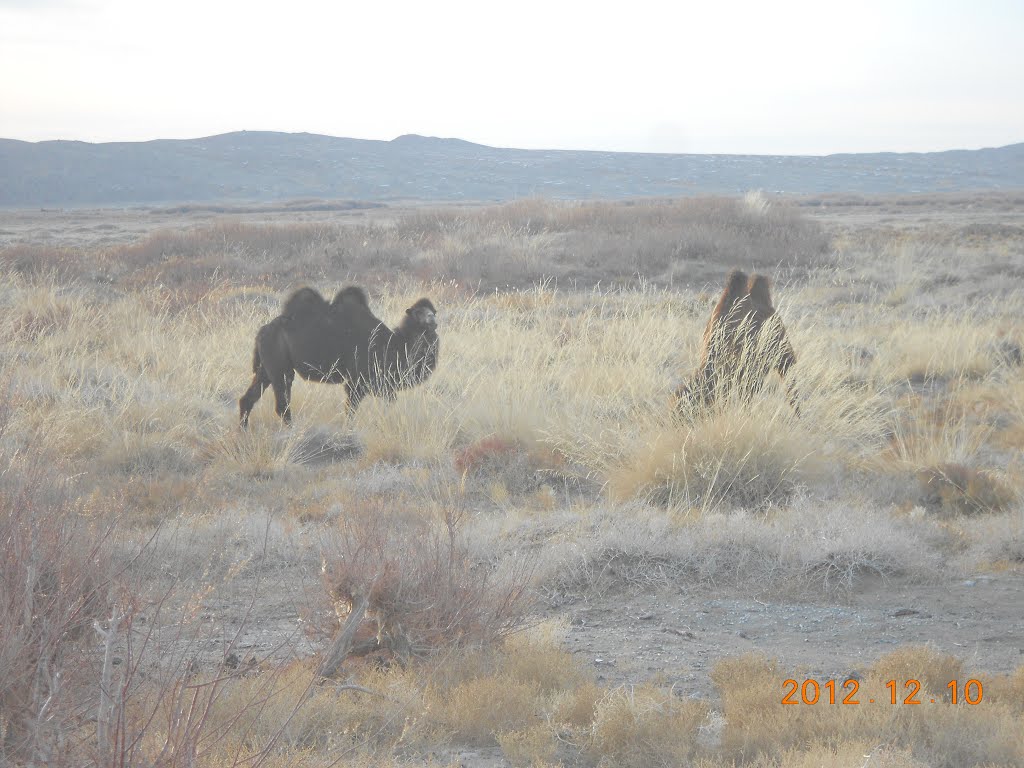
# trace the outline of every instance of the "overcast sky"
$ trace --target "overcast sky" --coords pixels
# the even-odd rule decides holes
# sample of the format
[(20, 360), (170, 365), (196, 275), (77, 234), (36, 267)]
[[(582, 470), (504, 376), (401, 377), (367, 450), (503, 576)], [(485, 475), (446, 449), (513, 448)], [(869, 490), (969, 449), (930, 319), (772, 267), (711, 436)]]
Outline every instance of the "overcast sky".
[(660, 1), (458, 0), (294, 0), (272, 3), (241, 0), (0, 0), (0, 137), (34, 141), (55, 138), (103, 141), (198, 137), (242, 129), (305, 132), (384, 140), (407, 133), (461, 138), (494, 146), (660, 152), (792, 154), (875, 151), (924, 151), (1006, 145), (1024, 140), (1024, 0), (857, 0)]

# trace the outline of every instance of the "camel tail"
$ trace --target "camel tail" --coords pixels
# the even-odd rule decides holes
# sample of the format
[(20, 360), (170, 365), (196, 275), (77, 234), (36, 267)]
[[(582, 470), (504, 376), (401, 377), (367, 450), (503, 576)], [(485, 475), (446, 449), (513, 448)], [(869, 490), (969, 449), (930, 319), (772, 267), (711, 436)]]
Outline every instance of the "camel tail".
[(252, 367), (252, 373), (257, 374), (262, 370), (262, 363), (259, 351), (259, 345), (258, 340), (254, 345)]

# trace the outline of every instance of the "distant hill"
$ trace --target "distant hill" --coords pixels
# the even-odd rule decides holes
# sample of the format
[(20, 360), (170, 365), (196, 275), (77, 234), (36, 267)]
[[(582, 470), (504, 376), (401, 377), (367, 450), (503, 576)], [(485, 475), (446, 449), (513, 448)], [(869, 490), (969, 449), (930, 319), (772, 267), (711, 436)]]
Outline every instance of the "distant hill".
[(1024, 188), (1024, 143), (990, 149), (919, 153), (889, 153), (794, 156), (656, 154), (495, 148), (460, 140), (407, 135), (385, 142), (308, 134), (244, 131), (197, 139), (93, 144), (74, 141), (28, 142), (0, 139), (0, 207), (162, 204), (205, 201), (260, 202), (301, 198), (365, 200), (492, 201), (537, 195), (565, 199), (610, 199), (646, 196), (683, 196), (699, 194), (738, 194), (755, 188), (775, 193), (814, 194), (834, 192), (876, 194)]

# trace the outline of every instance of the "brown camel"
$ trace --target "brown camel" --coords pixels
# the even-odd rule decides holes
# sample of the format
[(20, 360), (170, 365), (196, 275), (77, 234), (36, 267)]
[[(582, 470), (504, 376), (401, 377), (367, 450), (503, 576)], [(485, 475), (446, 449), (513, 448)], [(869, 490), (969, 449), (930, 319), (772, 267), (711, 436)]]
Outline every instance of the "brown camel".
[(676, 390), (677, 410), (682, 411), (708, 410), (721, 397), (736, 392), (741, 398), (750, 399), (760, 391), (769, 373), (775, 369), (786, 381), (789, 400), (799, 416), (799, 407), (794, 382), (789, 373), (797, 359), (783, 325), (772, 304), (769, 280), (758, 273), (749, 277), (739, 269), (730, 272), (723, 292), (704, 331), (700, 361), (692, 378)]

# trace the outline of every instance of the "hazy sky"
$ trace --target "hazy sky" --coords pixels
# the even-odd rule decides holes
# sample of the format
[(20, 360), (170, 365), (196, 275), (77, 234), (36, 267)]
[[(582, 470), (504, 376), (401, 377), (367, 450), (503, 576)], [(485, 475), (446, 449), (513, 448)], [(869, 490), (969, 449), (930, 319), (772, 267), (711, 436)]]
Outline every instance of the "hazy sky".
[(231, 0), (0, 0), (0, 137), (35, 141), (56, 138), (100, 141), (198, 137), (242, 129), (291, 131), (379, 139), (410, 133), (456, 137), (496, 146), (666, 152), (818, 154), (865, 151), (922, 151), (997, 146), (1024, 140), (1024, 0), (710, 1), (424, 0), (293, 0), (271, 3)]

